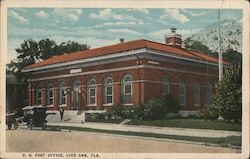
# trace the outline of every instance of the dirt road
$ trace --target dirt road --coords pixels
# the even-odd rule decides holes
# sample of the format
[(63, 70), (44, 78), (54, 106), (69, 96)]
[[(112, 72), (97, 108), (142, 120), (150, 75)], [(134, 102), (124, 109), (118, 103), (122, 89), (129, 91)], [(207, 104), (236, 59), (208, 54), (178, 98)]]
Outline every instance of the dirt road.
[(154, 153), (183, 152), (204, 153), (230, 152), (234, 153), (238, 150), (233, 149), (200, 145), (194, 144), (183, 143), (175, 142), (164, 140), (150, 139), (134, 137), (130, 137), (115, 135), (85, 132), (81, 132), (55, 131), (49, 131), (33, 130), (20, 129), (16, 130), (7, 130), (6, 143), (6, 151), (9, 152), (104, 152), (137, 153), (145, 152)]

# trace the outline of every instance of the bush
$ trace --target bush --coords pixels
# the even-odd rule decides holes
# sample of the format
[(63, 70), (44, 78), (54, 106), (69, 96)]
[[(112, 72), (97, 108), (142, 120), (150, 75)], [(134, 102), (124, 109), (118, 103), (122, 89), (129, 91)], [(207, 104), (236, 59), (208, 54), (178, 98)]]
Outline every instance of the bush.
[(140, 120), (143, 119), (144, 119), (144, 111), (143, 106), (140, 102), (136, 109), (135, 113), (135, 117)]
[(126, 118), (131, 119), (134, 117), (134, 111), (133, 106), (126, 106), (124, 107), (123, 108), (123, 114), (122, 118)]
[(207, 105), (206, 107), (200, 110), (199, 109), (198, 116), (198, 117), (206, 119), (217, 119), (219, 115), (219, 111), (218, 108), (212, 105)]
[(154, 98), (150, 99), (145, 105), (145, 109), (144, 110), (145, 114), (145, 118), (148, 119), (152, 120), (163, 119), (165, 117), (167, 109), (166, 105), (164, 104), (162, 99), (158, 98)]
[(121, 104), (117, 103), (113, 105), (107, 110), (108, 112), (109, 113), (110, 113), (114, 115), (115, 115), (115, 117), (116, 119), (123, 118), (125, 115), (123, 111), (123, 108)]
[(180, 109), (180, 106), (177, 100), (175, 100), (171, 95), (168, 95), (164, 96), (163, 100), (163, 104), (166, 105), (167, 109), (168, 112), (171, 113), (178, 113)]

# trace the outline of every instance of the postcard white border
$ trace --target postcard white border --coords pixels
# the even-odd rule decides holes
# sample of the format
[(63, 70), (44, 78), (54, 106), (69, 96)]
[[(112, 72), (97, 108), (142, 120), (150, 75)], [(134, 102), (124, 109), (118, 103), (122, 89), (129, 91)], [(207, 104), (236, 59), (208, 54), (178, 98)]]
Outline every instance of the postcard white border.
[(0, 135), (1, 153), (0, 155), (4, 158), (22, 158), (21, 153), (5, 153), (5, 132), (6, 134), (5, 125), (5, 91), (6, 93), (5, 86), (5, 65), (7, 61), (7, 8), (12, 7), (41, 7), (52, 8), (56, 7), (61, 8), (199, 8), (203, 9), (216, 8), (243, 9), (243, 78), (243, 84), (242, 88), (243, 94), (243, 117), (242, 123), (243, 127), (242, 132), (242, 152), (238, 154), (226, 153), (218, 153), (214, 154), (206, 153), (142, 153), (138, 154), (130, 153), (100, 153), (101, 156), (105, 158), (174, 158), (210, 158), (247, 158), (249, 155), (249, 108), (250, 101), (249, 103), (249, 59), (250, 61), (249, 52), (249, 2), (241, 0), (235, 1), (228, 0), (212, 1), (203, 0), (201, 1), (193, 1), (189, 0), (183, 1), (146, 0), (128, 1), (119, 0), (115, 1), (114, 0), (104, 1), (99, 0), (93, 1), (67, 0), (43, 0), (39, 1), (31, 0), (3, 0), (1, 3), (1, 32), (0, 73), (1, 73), (0, 80), (1, 84), (0, 95), (0, 104), (1, 108), (0, 112), (1, 122), (1, 131)]

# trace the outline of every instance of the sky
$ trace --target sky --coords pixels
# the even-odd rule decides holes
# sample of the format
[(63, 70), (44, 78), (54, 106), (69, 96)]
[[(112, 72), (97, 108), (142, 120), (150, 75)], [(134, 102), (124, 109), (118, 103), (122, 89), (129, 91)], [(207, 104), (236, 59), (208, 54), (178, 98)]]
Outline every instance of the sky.
[[(115, 44), (119, 43), (119, 39), (123, 38), (127, 41), (139, 39), (145, 39), (164, 43), (164, 35), (170, 33), (170, 27), (177, 27), (177, 33), (181, 34), (184, 38), (204, 29), (208, 25), (218, 22), (218, 9), (158, 9), (146, 8), (142, 9), (128, 8), (124, 9), (116, 8), (73, 8), (69, 9), (65, 8), (8, 8), (8, 17), (7, 21), (8, 29), (8, 61), (16, 59), (17, 55), (15, 49), (20, 47), (20, 45), (24, 40), (31, 39), (38, 41), (45, 38), (53, 39), (58, 45), (62, 42), (73, 41), (90, 45), (93, 48)], [(221, 20), (235, 20), (242, 24), (242, 10), (236, 9), (221, 9)]]

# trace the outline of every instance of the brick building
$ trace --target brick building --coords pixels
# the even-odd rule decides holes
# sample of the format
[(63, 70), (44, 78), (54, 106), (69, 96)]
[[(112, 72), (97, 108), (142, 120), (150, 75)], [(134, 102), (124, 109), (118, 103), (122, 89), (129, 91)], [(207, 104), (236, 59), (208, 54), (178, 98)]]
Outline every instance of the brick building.
[(214, 58), (199, 52), (185, 49), (181, 47), (181, 36), (174, 32), (165, 37), (165, 44), (146, 40), (138, 40), (126, 42), (122, 42), (118, 44), (53, 57), (26, 67), (23, 71), (30, 74), (29, 85), (29, 104), (46, 106), (51, 110), (58, 110), (59, 107), (64, 107), (65, 110), (103, 110), (109, 107), (115, 103), (120, 103), (125, 106), (132, 106), (136, 107), (140, 102), (144, 105), (146, 101), (155, 96), (160, 97), (170, 93), (181, 104), (181, 113), (194, 113), (199, 109), (205, 106), (211, 99), (215, 85), (218, 81), (218, 60)]

